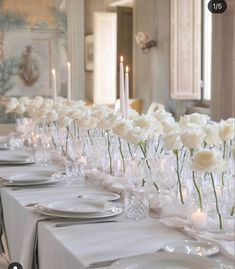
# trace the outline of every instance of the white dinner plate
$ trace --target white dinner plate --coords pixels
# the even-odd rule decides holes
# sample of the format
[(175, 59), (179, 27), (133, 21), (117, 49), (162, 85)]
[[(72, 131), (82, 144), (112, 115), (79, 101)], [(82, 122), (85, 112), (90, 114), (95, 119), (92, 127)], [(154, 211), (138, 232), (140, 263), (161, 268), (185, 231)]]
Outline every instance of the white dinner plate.
[(190, 255), (174, 253), (153, 253), (151, 254), (146, 254), (132, 257), (123, 259), (116, 262), (111, 265), (110, 269), (166, 269), (220, 269), (220, 265), (213, 261), (208, 258), (195, 255)]
[(59, 183), (64, 181), (64, 178), (51, 178), (50, 180), (41, 182), (29, 182), (25, 183), (13, 182), (9, 182), (1, 181), (1, 185), (7, 187), (22, 187), (33, 186), (50, 185)]
[(80, 214), (63, 213), (61, 212), (56, 211), (48, 210), (43, 207), (42, 207), (39, 205), (35, 205), (34, 208), (35, 211), (43, 215), (54, 217), (64, 218), (75, 219), (96, 219), (112, 217), (118, 215), (122, 213), (123, 209), (120, 207), (115, 205), (111, 206), (103, 211), (99, 213)]
[(82, 198), (78, 199), (73, 197), (70, 197), (63, 200), (61, 200), (50, 202), (43, 204), (39, 204), (45, 209), (64, 213), (75, 214), (81, 214), (87, 213), (85, 214), (94, 213), (98, 213), (103, 211), (111, 204), (107, 202), (99, 200)]
[(0, 150), (6, 150), (10, 148), (8, 147), (10, 147), (8, 143), (0, 143)]
[(33, 163), (34, 161), (32, 156), (33, 155), (28, 153), (14, 152), (5, 152), (0, 155), (0, 164), (6, 164), (4, 165), (11, 164), (24, 164)]
[(181, 240), (177, 241), (171, 242), (167, 244), (162, 248), (167, 252), (172, 253), (176, 253), (193, 254), (201, 256), (208, 256), (213, 255), (219, 252), (219, 248), (216, 246), (208, 242), (202, 242), (194, 240)]
[(3, 182), (13, 184), (18, 183), (22, 183), (22, 184), (26, 183), (45, 182), (50, 180), (55, 171), (42, 171), (44, 170), (37, 171), (33, 170), (35, 171), (27, 171), (23, 172), (13, 175), (6, 177), (8, 176), (2, 176)]
[(116, 193), (106, 192), (90, 192), (92, 193), (87, 193), (79, 195), (78, 198), (84, 198), (100, 200), (105, 201), (114, 201), (119, 199), (120, 197), (120, 195)]

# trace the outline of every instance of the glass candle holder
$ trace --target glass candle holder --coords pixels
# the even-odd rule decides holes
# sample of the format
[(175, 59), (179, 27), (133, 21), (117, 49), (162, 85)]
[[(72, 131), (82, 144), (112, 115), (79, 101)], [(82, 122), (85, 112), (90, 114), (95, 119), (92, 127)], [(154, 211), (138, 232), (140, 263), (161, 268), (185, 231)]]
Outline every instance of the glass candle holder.
[(143, 188), (135, 188), (137, 189), (131, 188), (129, 188), (125, 190), (124, 195), (124, 209), (125, 215), (129, 218), (137, 220), (143, 219), (147, 217), (148, 217), (149, 206), (149, 202), (148, 195), (145, 189)]

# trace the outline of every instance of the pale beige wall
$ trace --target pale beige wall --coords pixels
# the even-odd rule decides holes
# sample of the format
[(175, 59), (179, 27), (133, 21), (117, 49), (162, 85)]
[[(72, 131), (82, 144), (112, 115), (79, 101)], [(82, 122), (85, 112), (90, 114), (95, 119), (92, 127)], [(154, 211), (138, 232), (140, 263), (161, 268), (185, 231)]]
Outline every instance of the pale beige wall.
[(225, 119), (229, 117), (235, 117), (235, 4), (234, 0), (228, 0), (227, 2), (228, 6), (227, 10), (224, 14), (218, 15), (213, 16), (213, 51), (212, 64), (213, 68), (212, 77), (212, 99), (211, 106), (212, 118), (216, 120)]
[(177, 115), (183, 113), (190, 107), (196, 104), (195, 102), (185, 101), (178, 101), (170, 99), (170, 0), (150, 0), (146, 1), (142, 0), (135, 0), (134, 9), (134, 15), (135, 19), (134, 24), (134, 35), (140, 31), (145, 31), (149, 33), (150, 37), (157, 40), (158, 44), (156, 48), (152, 48), (149, 54), (144, 54), (134, 42), (135, 74), (135, 97), (143, 99), (145, 104), (145, 111), (153, 101), (163, 103), (166, 107), (166, 109)]

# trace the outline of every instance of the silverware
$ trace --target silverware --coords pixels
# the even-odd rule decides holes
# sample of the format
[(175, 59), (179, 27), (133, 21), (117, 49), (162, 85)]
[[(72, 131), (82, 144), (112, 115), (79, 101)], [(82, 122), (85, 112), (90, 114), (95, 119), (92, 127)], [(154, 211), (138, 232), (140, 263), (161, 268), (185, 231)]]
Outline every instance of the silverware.
[(76, 225), (89, 224), (103, 223), (107, 223), (118, 222), (118, 220), (93, 220), (89, 221), (83, 221), (75, 222), (59, 223), (55, 224), (54, 228), (55, 227), (57, 228), (60, 227), (64, 227)]
[(88, 269), (93, 268), (97, 268), (109, 266), (113, 263), (119, 260), (120, 260), (120, 258), (118, 259), (108, 260), (104, 261), (96, 262), (89, 264), (86, 268)]

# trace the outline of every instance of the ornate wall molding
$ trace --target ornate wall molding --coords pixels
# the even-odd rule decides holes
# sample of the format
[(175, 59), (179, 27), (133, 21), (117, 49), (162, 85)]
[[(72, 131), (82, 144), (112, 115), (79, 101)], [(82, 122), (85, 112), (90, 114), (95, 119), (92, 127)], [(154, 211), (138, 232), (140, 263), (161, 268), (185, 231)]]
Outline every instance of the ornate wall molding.
[(72, 87), (72, 99), (85, 99), (85, 80), (84, 57), (84, 0), (67, 0), (68, 32), (68, 59), (71, 63)]
[(170, 56), (171, 66), (170, 64), (171, 86), (171, 98), (183, 100), (197, 100), (201, 98), (201, 1), (195, 0), (171, 0), (171, 14), (170, 25), (171, 29)]

